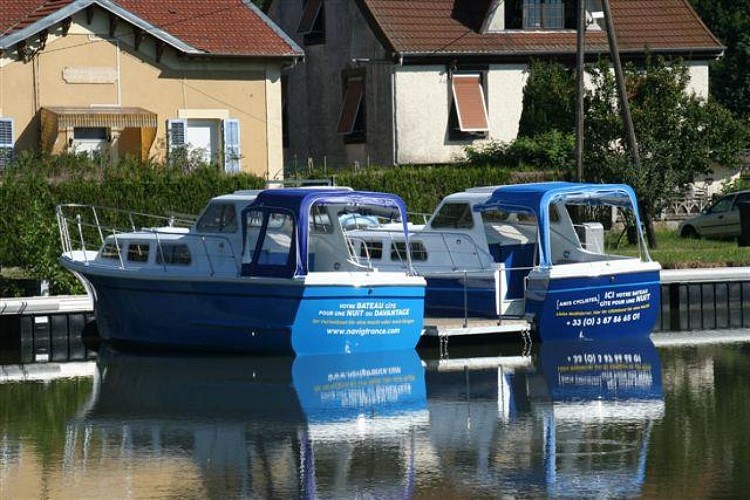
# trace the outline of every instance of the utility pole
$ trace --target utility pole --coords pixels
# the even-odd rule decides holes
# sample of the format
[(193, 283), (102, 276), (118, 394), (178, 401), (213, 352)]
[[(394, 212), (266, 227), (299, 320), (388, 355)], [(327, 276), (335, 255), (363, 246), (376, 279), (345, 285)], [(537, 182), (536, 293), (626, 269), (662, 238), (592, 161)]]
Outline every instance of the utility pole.
[(586, 22), (586, 0), (579, 0), (578, 3), (579, 10), (577, 32), (577, 57), (576, 76), (577, 80), (576, 101), (576, 123), (575, 146), (575, 158), (577, 169), (577, 180), (582, 183), (584, 179), (583, 159), (584, 141), (584, 75), (585, 53), (585, 36), (587, 27)]
[(602, 0), (602, 5), (606, 22), (606, 28), (611, 57), (615, 72), (615, 76), (620, 100), (620, 109), (628, 144), (631, 154), (632, 161), (636, 167), (640, 166), (640, 158), (626, 91), (624, 78), (614, 26), (611, 13), (609, 0)]

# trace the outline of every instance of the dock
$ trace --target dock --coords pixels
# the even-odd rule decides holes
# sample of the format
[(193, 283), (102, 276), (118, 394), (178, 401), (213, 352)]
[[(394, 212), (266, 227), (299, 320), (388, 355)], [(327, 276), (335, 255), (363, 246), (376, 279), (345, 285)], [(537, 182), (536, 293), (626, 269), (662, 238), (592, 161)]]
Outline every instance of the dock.
[(509, 336), (516, 335), (525, 336), (529, 334), (531, 326), (528, 321), (521, 319), (505, 319), (457, 318), (435, 317), (426, 317), (424, 321), (424, 336), (441, 338), (482, 335), (498, 335)]

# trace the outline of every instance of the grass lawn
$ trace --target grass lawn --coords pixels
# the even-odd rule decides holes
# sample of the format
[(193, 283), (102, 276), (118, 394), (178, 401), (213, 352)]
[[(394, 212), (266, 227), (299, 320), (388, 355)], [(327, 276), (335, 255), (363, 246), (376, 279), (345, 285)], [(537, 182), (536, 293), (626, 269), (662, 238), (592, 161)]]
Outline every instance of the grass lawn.
[[(750, 247), (739, 247), (736, 240), (696, 239), (687, 239), (678, 237), (674, 231), (663, 230), (656, 233), (658, 248), (649, 250), (652, 259), (661, 263), (664, 269), (704, 268), (713, 267), (735, 267), (750, 266)], [(624, 238), (614, 253), (626, 255), (638, 255), (637, 247), (627, 245)]]

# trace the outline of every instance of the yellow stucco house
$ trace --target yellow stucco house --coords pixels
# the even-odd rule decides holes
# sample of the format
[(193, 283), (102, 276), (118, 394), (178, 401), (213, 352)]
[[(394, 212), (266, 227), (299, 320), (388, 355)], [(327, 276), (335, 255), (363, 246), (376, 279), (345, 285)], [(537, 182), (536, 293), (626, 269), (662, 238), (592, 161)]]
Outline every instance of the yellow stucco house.
[(229, 172), (243, 171), (271, 179), (283, 176), (281, 70), (303, 58), (304, 51), (248, 0), (5, 0), (0, 11), (0, 170), (18, 151), (29, 150), (52, 152), (79, 151), (95, 152), (114, 161), (126, 155), (163, 160), (186, 151)]

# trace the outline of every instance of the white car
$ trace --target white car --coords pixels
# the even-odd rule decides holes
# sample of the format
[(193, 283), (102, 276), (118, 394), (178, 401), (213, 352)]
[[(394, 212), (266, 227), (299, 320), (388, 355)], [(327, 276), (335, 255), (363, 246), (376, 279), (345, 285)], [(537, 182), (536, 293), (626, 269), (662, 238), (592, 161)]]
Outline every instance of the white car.
[(704, 237), (727, 238), (735, 238), (740, 236), (740, 215), (739, 204), (743, 202), (750, 202), (750, 190), (735, 192), (722, 197), (706, 208), (698, 215), (681, 221), (676, 230), (681, 237), (692, 238)]

